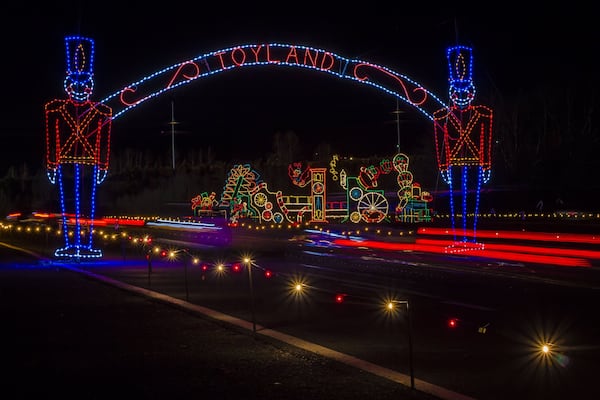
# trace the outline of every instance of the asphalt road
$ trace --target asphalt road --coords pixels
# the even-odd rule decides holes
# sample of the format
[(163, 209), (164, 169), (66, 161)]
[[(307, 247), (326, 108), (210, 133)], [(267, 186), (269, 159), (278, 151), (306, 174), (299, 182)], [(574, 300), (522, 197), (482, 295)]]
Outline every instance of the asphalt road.
[[(556, 278), (513, 279), (482, 263), (479, 275), (470, 274), (456, 262), (451, 268), (429, 272), (411, 272), (400, 275), (401, 279), (384, 277), (380, 287), (395, 287), (400, 294), (410, 294), (412, 300), (429, 290), (435, 301), (414, 300), (415, 358), (417, 377), (478, 399), (533, 398), (555, 399), (572, 398), (598, 398), (600, 394), (594, 380), (600, 347), (596, 343), (600, 334), (596, 309), (598, 302), (597, 286), (591, 280), (589, 287), (579, 278), (576, 285), (555, 285)], [(258, 279), (255, 274), (256, 306), (260, 324), (305, 338), (363, 359), (377, 360), (377, 364), (407, 373), (407, 353), (404, 324), (396, 320), (391, 326), (364, 317), (368, 310), (357, 301), (356, 288), (370, 293), (374, 287), (370, 278), (354, 278), (352, 284), (340, 270), (328, 272), (337, 279), (327, 279), (329, 286), (336, 280), (345, 285), (350, 295), (342, 307), (323, 301), (323, 292), (318, 300), (306, 303), (300, 308), (283, 300), (274, 288), (282, 281)], [(248, 282), (244, 274), (224, 276), (201, 274), (198, 266), (188, 265), (189, 296), (184, 291), (184, 268), (181, 262), (172, 263), (154, 261), (152, 274), (148, 274), (147, 267), (140, 254), (127, 250), (120, 259), (119, 251), (113, 251), (113, 262), (82, 266), (86, 270), (183, 299), (189, 297), (189, 302), (217, 308), (249, 321)], [(471, 315), (461, 315), (460, 329), (450, 331), (430, 321), (432, 316), (443, 314), (442, 306), (454, 311), (469, 309)], [(497, 315), (486, 335), (475, 333), (480, 324), (470, 326), (472, 316), (483, 314)], [(544, 340), (558, 344), (552, 356), (542, 359), (531, 356), (539, 352), (533, 342)], [(328, 267), (348, 269), (350, 262), (337, 255)], [(288, 267), (275, 256), (271, 266), (277, 277)], [(299, 261), (314, 271), (320, 268), (314, 257)], [(334, 394), (311, 394), (312, 398), (353, 397), (341, 396), (337, 389)], [(472, 307), (492, 302), (492, 313)], [(407, 394), (405, 386), (393, 384), (402, 388), (393, 392), (394, 398)], [(314, 276), (324, 277), (328, 273), (321, 268)], [(323, 287), (325, 281), (321, 280), (312, 288)], [(368, 398), (386, 398), (385, 395), (369, 395)], [(278, 394), (275, 398), (293, 398)], [(52, 267), (40, 266), (37, 270)]]
[(35, 399), (39, 398), (84, 399), (126, 398), (147, 399), (292, 399), (430, 399), (434, 398), (400, 384), (339, 362), (277, 341), (251, 335), (247, 330), (239, 329), (101, 282), (82, 274), (37, 261), (34, 257), (0, 246), (0, 301), (2, 357), (3, 368), (0, 391), (5, 399)]

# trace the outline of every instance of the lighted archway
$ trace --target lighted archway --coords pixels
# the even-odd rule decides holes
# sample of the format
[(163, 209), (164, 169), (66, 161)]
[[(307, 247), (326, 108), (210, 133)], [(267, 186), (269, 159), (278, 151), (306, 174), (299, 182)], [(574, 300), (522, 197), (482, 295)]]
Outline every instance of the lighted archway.
[(126, 86), (100, 101), (113, 109), (113, 120), (146, 101), (174, 89), (210, 75), (238, 68), (258, 65), (294, 67), (305, 68), (331, 74), (341, 78), (372, 86), (407, 103), (433, 121), (433, 113), (446, 105), (439, 98), (415, 81), (386, 67), (357, 59), (349, 59), (328, 51), (308, 46), (276, 43), (266, 43), (235, 46), (207, 53), (191, 59), (171, 65)]

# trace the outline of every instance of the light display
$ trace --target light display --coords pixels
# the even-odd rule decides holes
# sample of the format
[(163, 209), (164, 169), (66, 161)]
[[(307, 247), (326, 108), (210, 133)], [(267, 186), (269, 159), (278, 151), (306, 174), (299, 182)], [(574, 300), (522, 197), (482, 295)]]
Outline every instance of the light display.
[[(452, 229), (455, 234), (455, 242), (447, 248), (449, 252), (479, 249), (484, 245), (477, 243), (476, 236), (477, 217), (479, 213), (479, 206), (481, 185), (489, 181), (491, 170), (492, 111), (489, 107), (471, 104), (476, 93), (472, 77), (472, 49), (465, 46), (456, 46), (448, 48), (447, 55), (449, 70), (449, 91), (450, 105), (434, 112), (434, 131), (437, 162), (442, 179), (449, 185), (449, 198)], [(457, 217), (461, 219), (461, 240), (457, 241), (455, 226)], [(474, 215), (469, 229), (468, 227), (468, 214)], [(457, 212), (456, 198), (459, 198), (461, 211)]]
[[(415, 223), (431, 221), (431, 213), (427, 205), (432, 199), (431, 193), (422, 190), (420, 185), (413, 181), (412, 173), (408, 169), (409, 157), (399, 152), (391, 159), (385, 158), (376, 165), (360, 166), (356, 175), (347, 172), (345, 168), (338, 170), (342, 161), (338, 155), (334, 155), (327, 168), (309, 165), (303, 162), (293, 162), (288, 167), (288, 176), (292, 184), (299, 188), (305, 188), (308, 193), (300, 195), (285, 194), (281, 191), (270, 191), (267, 183), (262, 180), (261, 175), (248, 164), (236, 165), (229, 171), (220, 200), (216, 201), (214, 193), (204, 192), (191, 199), (191, 206), (196, 216), (224, 211), (231, 223), (236, 224), (242, 219), (249, 219), (262, 223), (271, 223), (280, 224), (285, 222), (293, 224), (338, 222), (363, 223), (369, 224), (394, 221)], [(385, 190), (380, 183), (383, 177), (396, 173), (397, 199), (387, 199)], [(338, 184), (342, 192), (334, 192), (328, 184), (328, 179)], [(395, 207), (390, 207), (390, 202), (396, 203)]]
[(358, 59), (349, 59), (332, 52), (318, 48), (300, 45), (276, 43), (262, 43), (235, 46), (213, 51), (166, 67), (127, 85), (103, 99), (101, 103), (108, 105), (114, 110), (113, 120), (146, 101), (167, 92), (202, 78), (223, 72), (235, 70), (245, 67), (265, 66), (296, 67), (329, 74), (373, 87), (397, 98), (416, 109), (432, 121), (434, 111), (444, 106), (444, 102), (417, 82), (404, 75), (382, 66)]
[[(65, 245), (54, 252), (55, 257), (70, 257), (81, 258), (102, 257), (101, 249), (93, 248), (92, 238), (96, 193), (96, 186), (105, 180), (108, 170), (112, 111), (109, 106), (89, 100), (94, 88), (93, 72), (94, 52), (94, 43), (93, 39), (77, 36), (67, 36), (65, 40), (67, 63), (66, 77), (64, 81), (64, 88), (69, 98), (52, 100), (45, 104), (46, 162), (47, 175), (52, 184), (58, 184)], [(70, 236), (67, 228), (71, 224), (74, 228), (74, 234)]]
[[(488, 107), (471, 104), (475, 95), (472, 73), (471, 49), (462, 45), (449, 48), (447, 56), (450, 69), (450, 105), (446, 106), (439, 98), (411, 79), (388, 68), (358, 59), (349, 59), (329, 51), (307, 46), (277, 43), (248, 44), (217, 50), (170, 66), (125, 86), (98, 103), (88, 100), (93, 91), (93, 40), (73, 35), (65, 39), (67, 54), (66, 100), (53, 100), (46, 105), (47, 165), (49, 180), (58, 184), (63, 215), (76, 214), (74, 239), (65, 236), (65, 247), (56, 251), (59, 256), (96, 256), (101, 254), (92, 248), (91, 240), (82, 239), (85, 226), (91, 231), (93, 226), (82, 221), (93, 221), (96, 186), (104, 180), (107, 174), (111, 121), (147, 100), (203, 77), (244, 67), (263, 66), (297, 67), (330, 74), (373, 87), (404, 101), (434, 122), (437, 162), (443, 179), (450, 185), (450, 203), (453, 230), (456, 218), (462, 218), (463, 243), (470, 242), (476, 244), (475, 234), (481, 185), (490, 179), (492, 112)], [(301, 221), (326, 222), (330, 220), (373, 223), (390, 221), (411, 222), (427, 221), (431, 219), (427, 205), (432, 199), (430, 193), (421, 189), (408, 170), (408, 157), (398, 153), (392, 160), (386, 159), (375, 165), (363, 165), (356, 174), (337, 169), (338, 159), (333, 159), (327, 168), (313, 167), (295, 163), (289, 166), (290, 179), (295, 186), (307, 189), (311, 193), (303, 195), (285, 195), (280, 191), (271, 192), (256, 172), (246, 165), (233, 168), (220, 201), (216, 200), (214, 193), (196, 196), (193, 209), (208, 212), (226, 210), (234, 220), (250, 217), (260, 221), (297, 223)], [(377, 185), (381, 178), (392, 173), (396, 174), (398, 199), (388, 199), (384, 190)], [(338, 183), (345, 193), (345, 199), (328, 195), (327, 180)], [(473, 235), (467, 235), (467, 218), (474, 214)], [(457, 198), (462, 193), (462, 212), (455, 212)], [(64, 218), (63, 224), (73, 224), (72, 220)]]

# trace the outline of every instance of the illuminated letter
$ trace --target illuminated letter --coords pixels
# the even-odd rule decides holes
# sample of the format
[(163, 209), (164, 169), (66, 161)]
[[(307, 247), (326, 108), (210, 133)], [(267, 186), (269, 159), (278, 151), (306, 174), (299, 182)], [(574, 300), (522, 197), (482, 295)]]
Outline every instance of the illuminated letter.
[[(231, 51), (231, 57), (234, 63), (238, 66), (240, 66), (244, 64), (246, 59), (246, 55), (245, 51), (241, 48), (236, 48)], [(242, 54), (241, 61), (236, 60), (235, 54), (239, 52)]]
[(127, 106), (131, 106), (141, 101), (140, 99), (136, 100), (137, 101), (129, 102), (125, 101), (124, 96), (125, 93), (130, 93), (128, 92), (135, 93), (137, 89), (130, 87), (126, 87), (121, 91), (120, 96), (121, 103)]
[(295, 46), (291, 46), (287, 56), (285, 62), (289, 63), (291, 58), (295, 59), (295, 63), (298, 64), (299, 62), (296, 48)]
[(251, 48), (251, 50), (253, 53), (255, 57), (255, 62), (258, 63), (259, 61), (259, 54), (262, 48), (262, 45), (260, 45), (255, 48)]
[(308, 65), (307, 60), (308, 59), (309, 59), (312, 65), (312, 66), (316, 68), (317, 64), (318, 55), (318, 51), (316, 50), (315, 49), (314, 59), (313, 56), (310, 52), (310, 48), (305, 50), (304, 65)]
[[(331, 53), (325, 52), (321, 61), (321, 69), (324, 70), (330, 70), (334, 64), (334, 59)], [(325, 62), (329, 60), (331, 62), (330, 63), (326, 68), (325, 63)]]
[(221, 52), (213, 54), (218, 57), (220, 61), (221, 65), (221, 68), (224, 69), (226, 68), (224, 63), (223, 56), (224, 52)]
[(267, 50), (267, 61), (270, 63), (280, 63), (280, 60), (271, 60), (270, 53), (270, 46), (268, 45), (266, 46)]

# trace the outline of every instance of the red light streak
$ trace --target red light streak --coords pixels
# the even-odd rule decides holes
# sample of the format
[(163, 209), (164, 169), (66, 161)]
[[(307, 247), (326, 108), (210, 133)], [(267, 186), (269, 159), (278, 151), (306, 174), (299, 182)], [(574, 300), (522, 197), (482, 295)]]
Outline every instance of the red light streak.
[[(576, 249), (570, 249), (550, 247), (541, 247), (505, 244), (489, 243), (485, 243), (485, 250), (502, 251), (525, 253), (550, 255), (572, 257), (580, 257), (590, 259), (600, 259), (600, 251)], [(416, 243), (421, 244), (439, 246), (447, 246), (455, 242), (452, 241), (428, 239), (417, 239)]]
[[(589, 244), (600, 244), (600, 235), (586, 234), (560, 233), (535, 232), (513, 231), (503, 231), (481, 230), (477, 230), (477, 238), (512, 239), (537, 241), (552, 242), (563, 242)], [(456, 230), (453, 232), (451, 228), (422, 227), (418, 229), (417, 233), (423, 235), (429, 235), (452, 236), (456, 233), (462, 236), (462, 230)], [(473, 233), (468, 231), (466, 236), (473, 237)]]
[[(466, 256), (525, 262), (558, 266), (581, 267), (591, 267), (590, 263), (587, 259), (573, 256), (578, 254), (577, 250), (563, 249), (550, 249), (541, 247), (510, 245), (503, 245), (485, 244), (486, 248), (481, 250), (468, 251), (454, 254), (456, 256)], [(357, 241), (349, 239), (337, 239), (333, 241), (336, 245), (350, 247), (366, 247), (376, 249), (395, 251), (412, 251), (441, 254), (447, 254), (447, 246), (456, 242), (450, 241), (420, 240), (414, 243), (393, 243), (368, 240), (364, 241)], [(592, 258), (600, 258), (600, 252), (591, 252)], [(561, 255), (548, 255), (548, 253), (563, 254)]]

